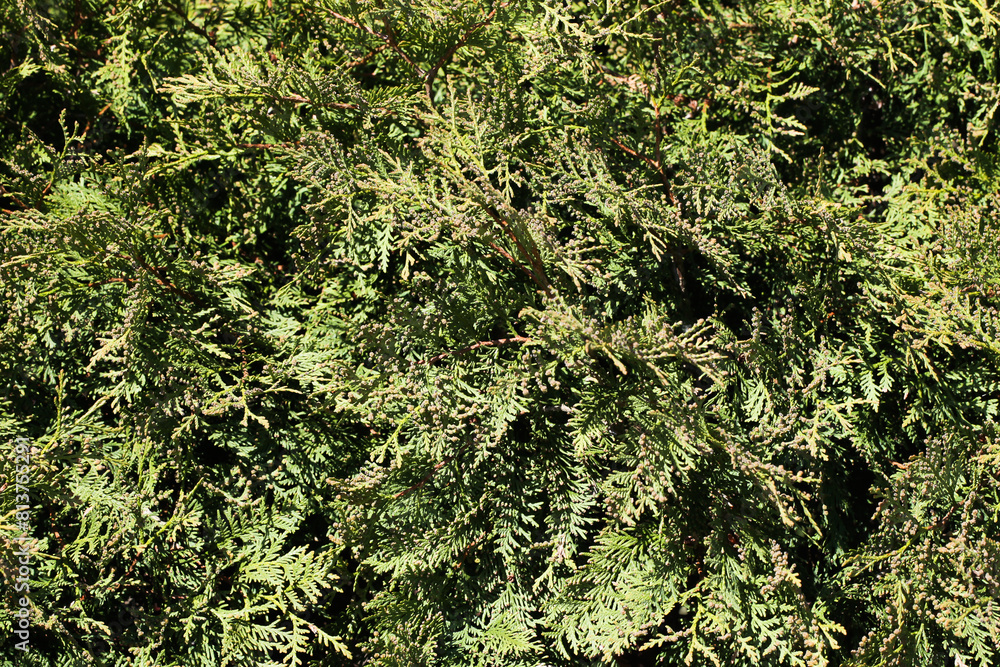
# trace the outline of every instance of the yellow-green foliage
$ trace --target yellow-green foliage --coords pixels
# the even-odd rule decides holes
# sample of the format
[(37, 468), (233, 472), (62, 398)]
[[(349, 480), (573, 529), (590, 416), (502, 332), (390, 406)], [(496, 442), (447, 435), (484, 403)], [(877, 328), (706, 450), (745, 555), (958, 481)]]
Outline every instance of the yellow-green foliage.
[(980, 0), (739, 0), (646, 2), (181, 0), (4, 0), (0, 8), (0, 374), (2, 559), (8, 618), (16, 612), (15, 438), (31, 440), (31, 651), (2, 647), (17, 665), (458, 665), (990, 665), (1000, 659), (1000, 475), (1000, 302), (999, 17)]

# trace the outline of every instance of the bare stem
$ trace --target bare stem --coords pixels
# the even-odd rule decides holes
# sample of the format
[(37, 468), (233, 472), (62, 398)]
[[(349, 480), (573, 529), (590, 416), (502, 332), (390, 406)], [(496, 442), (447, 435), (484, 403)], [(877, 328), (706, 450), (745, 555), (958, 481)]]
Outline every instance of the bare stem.
[(427, 72), (425, 82), (425, 91), (429, 99), (433, 100), (433, 82), (439, 70), (448, 63), (458, 49), (465, 45), (470, 37), (481, 28), (487, 25), (492, 21), (496, 14), (496, 6), (484, 20), (472, 25), (459, 39), (456, 43), (449, 47), (445, 53)]
[(514, 337), (482, 341), (473, 344), (460, 349), (442, 353), (430, 359), (417, 362), (419, 364), (433, 364), (449, 356), (454, 356), (461, 355), (482, 347), (493, 347), (513, 343), (525, 343), (530, 342), (531, 338), (524, 336), (516, 336)]

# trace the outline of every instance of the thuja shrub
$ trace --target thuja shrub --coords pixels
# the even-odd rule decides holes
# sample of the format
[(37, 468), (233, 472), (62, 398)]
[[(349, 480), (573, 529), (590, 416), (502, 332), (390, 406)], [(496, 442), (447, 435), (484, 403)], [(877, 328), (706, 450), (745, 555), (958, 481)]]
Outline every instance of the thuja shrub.
[[(3, 644), (12, 665), (990, 665), (997, 659), (1000, 483), (1000, 204), (997, 149), (997, 15), (977, 0), (644, 2), (235, 2), (8, 1), (0, 6), (0, 364), (2, 552), (7, 619), (29, 616), (28, 638)], [(30, 590), (17, 589), (24, 544), (30, 545)]]

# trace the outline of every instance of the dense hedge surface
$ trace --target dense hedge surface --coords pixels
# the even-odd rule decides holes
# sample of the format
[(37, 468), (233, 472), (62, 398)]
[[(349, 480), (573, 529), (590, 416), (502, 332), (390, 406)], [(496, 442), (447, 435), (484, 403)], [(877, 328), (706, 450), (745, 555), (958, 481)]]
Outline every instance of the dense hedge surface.
[[(22, 528), (31, 546), (29, 651), (11, 634), (1, 648), (10, 665), (212, 666), (989, 665), (1000, 660), (1000, 165), (997, 126), (1000, 109), (1000, 18), (985, 0), (752, 0), (560, 2), (461, 0), (0, 0), (0, 514), (6, 619), (16, 628)], [(30, 487), (30, 515), (18, 514), (17, 485)]]

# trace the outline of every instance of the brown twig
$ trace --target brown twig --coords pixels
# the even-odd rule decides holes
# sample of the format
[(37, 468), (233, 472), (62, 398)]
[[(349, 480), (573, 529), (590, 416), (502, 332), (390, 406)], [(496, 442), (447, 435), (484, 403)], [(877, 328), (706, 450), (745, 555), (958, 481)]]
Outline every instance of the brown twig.
[(134, 278), (129, 278), (117, 277), (115, 278), (109, 278), (104, 280), (91, 282), (87, 284), (88, 288), (114, 283), (133, 283), (137, 280)]
[[(199, 306), (203, 306), (204, 302), (197, 296), (173, 284), (166, 275), (165, 271), (166, 267), (153, 267), (148, 264), (139, 252), (132, 256), (136, 263), (152, 277), (156, 283), (171, 293)], [(162, 269), (163, 277), (159, 274)]]
[(628, 154), (645, 162), (658, 173), (660, 174), (664, 189), (672, 205), (677, 206), (677, 202), (674, 196), (666, 171), (662, 165), (660, 144), (662, 136), (662, 130), (659, 124), (659, 117), (657, 117), (655, 127), (657, 131), (657, 137), (656, 150), (657, 158), (654, 160), (629, 148), (615, 138), (611, 138), (610, 141)]
[(382, 44), (382, 45), (371, 51), (360, 59), (348, 63), (343, 66), (344, 69), (351, 69), (366, 63), (369, 60), (386, 49), (389, 44)]
[(435, 78), (440, 68), (447, 64), (458, 49), (465, 45), (470, 37), (481, 28), (487, 25), (492, 21), (496, 14), (497, 9), (494, 7), (484, 20), (472, 25), (445, 53), (428, 71), (426, 75), (425, 86), (425, 91), (429, 99), (433, 100), (432, 87)]
[(138, 550), (128, 569), (115, 585), (111, 587), (110, 591), (116, 590), (122, 586), (134, 570), (139, 559), (144, 553), (146, 549), (143, 549), (139, 551)]
[(655, 170), (662, 175), (662, 167), (658, 162), (629, 148), (616, 139), (611, 137), (610, 141), (630, 155), (645, 162)]
[(533, 273), (522, 264), (508, 252), (492, 241), (488, 241), (489, 246), (514, 265), (515, 267), (523, 272), (534, 281), (535, 277)]
[(216, 40), (215, 36), (208, 32), (203, 28), (194, 23), (182, 9), (172, 2), (165, 0), (164, 5), (184, 20), (188, 27), (207, 40), (210, 46), (217, 51), (219, 50), (216, 44)]
[(484, 210), (501, 226), (514, 243), (522, 257), (531, 265), (532, 270), (529, 274), (533, 280), (543, 291), (547, 292), (551, 291), (551, 286), (546, 275), (541, 261), (537, 254), (528, 252), (507, 221), (492, 206), (484, 206)]
[(4, 196), (9, 198), (24, 209), (30, 208), (15, 195), (7, 190), (3, 185), (0, 185), (0, 195)]
[(292, 142), (272, 143), (238, 143), (234, 145), (237, 147), (243, 148), (266, 149), (275, 149), (286, 148), (299, 145), (300, 141), (290, 141)]
[(662, 167), (662, 160), (661, 147), (663, 135), (663, 130), (661, 122), (660, 111), (659, 105), (654, 102), (655, 119), (654, 124), (654, 130), (656, 138), (655, 149), (655, 158), (656, 164), (660, 166), (659, 170), (664, 179), (667, 178)]
[(298, 104), (308, 104), (314, 106), (333, 108), (350, 109), (358, 109), (357, 105), (352, 103), (334, 102), (317, 102), (301, 96), (292, 94), (294, 95), (272, 96), (273, 100), (292, 102)]
[[(104, 112), (111, 108), (111, 102), (109, 102), (103, 106), (100, 111), (97, 112), (97, 117), (99, 118), (104, 115)], [(90, 120), (88, 117), (87, 124), (83, 128), (83, 136), (86, 137), (90, 132)]]
[(395, 30), (390, 22), (388, 17), (383, 17), (382, 21), (389, 46), (412, 67), (416, 70), (421, 77), (426, 76), (426, 72), (403, 52), (399, 45), (397, 36)]
[(939, 530), (945, 526), (960, 503), (954, 503), (944, 516), (932, 524), (923, 529), (929, 531), (932, 530)]
[(333, 11), (329, 11), (330, 15), (339, 20), (365, 32), (381, 40), (398, 55), (422, 77), (426, 77), (426, 72), (415, 63), (400, 47), (396, 38), (395, 32), (392, 28), (387, 17), (383, 21), (383, 25), (387, 30), (387, 34), (383, 34), (350, 18)]
[[(168, 280), (164, 280), (158, 276), (157, 271), (166, 267), (142, 267), (153, 276), (155, 282), (160, 286), (172, 293), (196, 304), (202, 303), (196, 296), (178, 287)], [(122, 277), (115, 277), (97, 281), (87, 283), (88, 288), (109, 284), (117, 283), (132, 284), (137, 282), (138, 278)]]
[(513, 336), (515, 337), (482, 341), (473, 344), (460, 349), (446, 352), (440, 354), (427, 360), (416, 362), (419, 364), (433, 364), (449, 356), (458, 356), (482, 347), (494, 347), (511, 343), (525, 343), (530, 342), (531, 338), (524, 336)]
[(466, 547), (460, 559), (453, 567), (454, 570), (457, 570), (463, 566), (469, 554), (474, 546), (478, 545), (482, 538), (486, 536), (486, 532), (484, 531)]
[(454, 455), (447, 457), (443, 460), (435, 465), (421, 480), (409, 488), (394, 495), (394, 499), (398, 499), (422, 487), (442, 468), (454, 459)]

